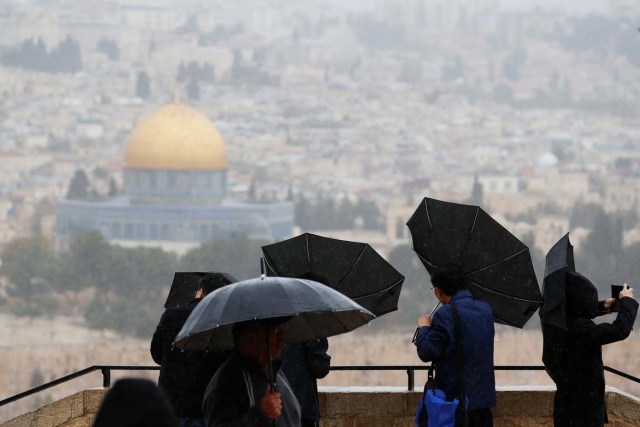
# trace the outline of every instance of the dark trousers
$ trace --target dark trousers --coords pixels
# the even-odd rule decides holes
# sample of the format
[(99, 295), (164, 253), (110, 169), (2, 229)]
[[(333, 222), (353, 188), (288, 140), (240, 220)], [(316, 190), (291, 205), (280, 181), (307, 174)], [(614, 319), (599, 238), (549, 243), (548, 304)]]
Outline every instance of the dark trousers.
[(467, 422), (465, 425), (464, 420), (460, 420), (456, 419), (456, 427), (493, 427), (493, 421), (492, 412), (491, 408), (480, 408), (482, 409), (468, 410), (466, 413)]
[(302, 420), (301, 418), (301, 427), (319, 427), (319, 421), (308, 419), (303, 418)]

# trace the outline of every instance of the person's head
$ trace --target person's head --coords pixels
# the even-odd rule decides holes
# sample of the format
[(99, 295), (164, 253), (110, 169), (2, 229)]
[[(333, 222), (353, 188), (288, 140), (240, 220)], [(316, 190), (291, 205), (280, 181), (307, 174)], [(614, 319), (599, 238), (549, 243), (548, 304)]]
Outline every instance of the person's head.
[(200, 299), (217, 289), (228, 284), (234, 283), (238, 280), (231, 275), (227, 273), (208, 273), (200, 278), (198, 291), (196, 293), (196, 299)]
[(269, 346), (271, 354), (271, 359), (279, 359), (282, 352), (284, 343), (283, 339), (284, 335), (282, 324), (286, 319), (280, 318), (275, 319), (269, 319), (261, 321), (255, 320), (237, 323), (233, 328), (234, 342), (235, 348), (242, 354), (253, 359), (261, 365), (267, 364), (269, 357), (267, 350), (267, 335), (269, 338)]
[(125, 378), (116, 381), (103, 400), (92, 427), (110, 427), (114, 426), (127, 427), (177, 427), (178, 425), (171, 405), (164, 393), (149, 379)]
[(461, 270), (459, 266), (452, 264), (446, 264), (436, 268), (431, 275), (431, 282), (434, 288), (434, 292), (439, 301), (443, 303), (448, 303), (455, 293), (464, 288), (464, 278)]
[(566, 314), (570, 317), (586, 317), (590, 319), (594, 318), (597, 314), (598, 310), (598, 295), (597, 290), (590, 280), (581, 274), (576, 272), (567, 272), (565, 295), (566, 295)]

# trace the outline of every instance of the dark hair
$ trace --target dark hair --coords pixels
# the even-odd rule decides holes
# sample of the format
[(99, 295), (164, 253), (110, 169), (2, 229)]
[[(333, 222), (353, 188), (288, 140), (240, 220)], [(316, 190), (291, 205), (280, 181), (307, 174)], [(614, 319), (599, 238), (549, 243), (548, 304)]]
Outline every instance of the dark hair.
[(435, 288), (436, 287), (440, 289), (448, 296), (453, 296), (455, 293), (464, 288), (464, 279), (462, 271), (459, 266), (452, 264), (446, 264), (436, 268), (431, 277), (431, 282)]
[(163, 391), (150, 380), (134, 378), (124, 378), (115, 382), (112, 388), (106, 393), (96, 417), (93, 427), (174, 427), (178, 426), (171, 404)]
[(199, 281), (199, 289), (203, 290), (205, 294), (209, 294), (215, 290), (227, 285), (238, 281), (234, 276), (228, 273), (220, 273), (217, 272), (213, 273), (208, 273), (201, 277)]

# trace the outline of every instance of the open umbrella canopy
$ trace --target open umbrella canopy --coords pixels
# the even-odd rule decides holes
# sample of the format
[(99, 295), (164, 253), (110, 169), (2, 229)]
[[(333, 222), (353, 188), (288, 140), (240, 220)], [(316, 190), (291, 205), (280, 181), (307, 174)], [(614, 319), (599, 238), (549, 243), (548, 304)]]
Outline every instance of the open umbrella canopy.
[(308, 233), (304, 233), (296, 237), (262, 247), (268, 276), (307, 278), (322, 283), (342, 293), (355, 301), (377, 316), (396, 310), (404, 277), (368, 244), (330, 238)]
[(575, 266), (572, 246), (569, 239), (569, 232), (556, 242), (546, 255), (545, 268), (543, 283), (543, 305), (539, 312), (540, 316), (543, 339), (543, 354), (542, 359), (547, 372), (557, 385), (567, 381), (564, 369), (567, 352), (566, 337), (566, 291), (568, 274), (575, 271)]
[(238, 281), (233, 275), (223, 272), (176, 272), (166, 301), (164, 305), (165, 308), (176, 307), (183, 305), (188, 304), (194, 300), (196, 292), (199, 288), (200, 279), (206, 275), (212, 275), (215, 281), (219, 284), (218, 288)]
[(464, 274), (465, 284), (477, 298), (485, 301), (492, 306), (494, 322), (522, 328), (543, 302), (533, 267), (528, 247), (479, 207), (425, 198), (418, 207), (407, 223), (412, 236), (413, 248), (430, 274), (440, 265), (453, 264), (460, 266)]
[(279, 318), (290, 318), (283, 323), (284, 342), (300, 342), (337, 335), (354, 329), (367, 323), (375, 317), (372, 313), (362, 307), (344, 295), (320, 283), (309, 280), (293, 278), (265, 277), (238, 282), (219, 289), (207, 295), (195, 308), (176, 338), (175, 343), (179, 348), (199, 350), (212, 349), (225, 350), (233, 347), (232, 327), (235, 323), (252, 320), (265, 320)]
[(575, 266), (573, 252), (573, 247), (569, 239), (569, 233), (567, 233), (550, 249), (546, 256), (544, 279), (543, 280), (543, 305), (539, 312), (542, 322), (559, 328), (566, 328), (566, 287), (567, 273), (572, 271), (575, 272)]

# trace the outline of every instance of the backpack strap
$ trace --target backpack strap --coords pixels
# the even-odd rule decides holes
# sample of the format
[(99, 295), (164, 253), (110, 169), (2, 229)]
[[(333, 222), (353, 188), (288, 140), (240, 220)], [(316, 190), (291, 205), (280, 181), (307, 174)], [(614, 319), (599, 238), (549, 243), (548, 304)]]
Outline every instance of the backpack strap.
[(455, 304), (451, 300), (450, 304), (452, 309), (454, 324), (455, 347), (456, 355), (456, 371), (458, 376), (459, 390), (459, 403), (457, 409), (457, 416), (464, 417), (464, 425), (467, 426), (466, 411), (465, 384), (464, 373), (464, 348), (462, 339), (462, 335), (459, 312)]

